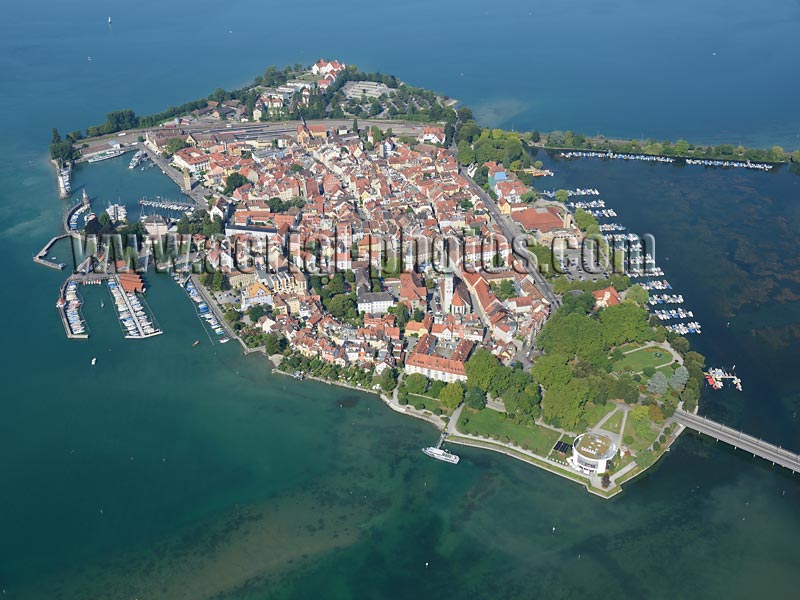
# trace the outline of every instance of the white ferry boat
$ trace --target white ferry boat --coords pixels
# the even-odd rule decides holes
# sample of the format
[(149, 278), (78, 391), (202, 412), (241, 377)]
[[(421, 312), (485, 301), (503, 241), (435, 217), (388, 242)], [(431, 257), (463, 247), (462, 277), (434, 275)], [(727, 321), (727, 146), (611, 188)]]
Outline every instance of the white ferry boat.
[(93, 163), (114, 158), (118, 157), (125, 153), (125, 149), (114, 149), (110, 150), (103, 151), (93, 155), (87, 159), (87, 163)]
[(453, 464), (457, 464), (460, 460), (459, 456), (456, 455), (437, 447), (425, 447), (427, 448), (422, 448), (422, 452), (428, 456), (439, 460)]
[(142, 150), (138, 150), (134, 155), (131, 160), (129, 164), (129, 169), (135, 169), (141, 162), (145, 156), (145, 152)]

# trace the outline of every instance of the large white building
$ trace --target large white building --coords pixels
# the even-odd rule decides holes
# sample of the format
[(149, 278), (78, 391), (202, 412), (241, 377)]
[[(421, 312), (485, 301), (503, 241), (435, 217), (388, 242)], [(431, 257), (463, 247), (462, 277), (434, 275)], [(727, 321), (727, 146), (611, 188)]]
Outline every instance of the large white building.
[(387, 312), (394, 304), (394, 299), (392, 295), (386, 292), (367, 292), (358, 296), (357, 301), (357, 305), (359, 313), (366, 313), (376, 315), (381, 315)]
[(610, 462), (615, 456), (617, 452), (617, 448), (614, 442), (606, 436), (591, 432), (588, 432), (580, 435), (574, 440), (572, 454), (567, 460), (571, 467), (578, 471), (588, 475), (601, 474), (607, 470)]

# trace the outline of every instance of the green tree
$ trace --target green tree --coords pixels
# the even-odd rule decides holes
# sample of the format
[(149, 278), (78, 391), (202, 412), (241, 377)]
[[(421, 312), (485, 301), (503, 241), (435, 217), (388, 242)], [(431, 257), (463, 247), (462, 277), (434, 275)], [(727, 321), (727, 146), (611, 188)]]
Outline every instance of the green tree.
[(650, 433), (650, 419), (648, 406), (642, 405), (635, 405), (630, 411), (629, 417), (632, 421), (634, 427), (634, 431), (637, 437), (641, 439), (646, 439)]
[(769, 160), (773, 162), (782, 162), (786, 160), (786, 156), (783, 148), (779, 146), (773, 146), (769, 152)]
[(441, 392), (445, 386), (444, 382), (437, 380), (435, 380), (430, 383), (428, 391), (428, 395), (434, 398), (439, 398)]
[(265, 352), (269, 355), (282, 353), (286, 347), (286, 340), (281, 335), (270, 333), (264, 337)]
[(572, 377), (572, 370), (567, 364), (567, 359), (564, 355), (554, 354), (548, 354), (538, 358), (532, 367), (531, 372), (535, 379), (541, 383), (546, 388), (556, 385), (566, 385)]
[(396, 316), (397, 326), (403, 331), (410, 318), (409, 311), (406, 305), (401, 302), (390, 308), (388, 312)]
[(498, 359), (489, 351), (479, 347), (465, 364), (465, 369), (468, 379), (468, 386), (478, 388), (485, 392), (489, 390), (493, 378), (500, 370), (502, 366)]
[(467, 165), (471, 164), (475, 162), (475, 153), (470, 144), (467, 140), (462, 140), (458, 143), (457, 150), (457, 161), (463, 165)]
[(326, 308), (331, 315), (340, 320), (345, 320), (355, 318), (357, 314), (357, 305), (354, 297), (350, 294), (339, 294), (330, 298), (330, 299), (326, 304)]
[(647, 388), (649, 392), (660, 395), (665, 393), (667, 389), (668, 382), (666, 376), (660, 371), (655, 373), (647, 383)]
[(467, 391), (465, 397), (465, 402), (466, 406), (474, 410), (481, 410), (485, 408), (486, 404), (486, 397), (484, 392), (479, 387), (470, 387)]
[(405, 378), (405, 386), (409, 393), (416, 394), (422, 394), (426, 391), (428, 384), (427, 378), (423, 375), (418, 373), (414, 373)]
[(569, 195), (567, 190), (563, 189), (558, 189), (555, 193), (554, 197), (557, 202), (565, 203), (569, 201)]
[(589, 396), (590, 388), (587, 379), (573, 379), (564, 385), (556, 385), (548, 388), (542, 400), (542, 415), (547, 422), (575, 432), (583, 414), (583, 407)]
[(464, 390), (460, 383), (452, 382), (445, 386), (439, 395), (439, 399), (443, 406), (452, 409), (457, 408), (464, 398)]
[(168, 140), (166, 147), (166, 152), (167, 156), (172, 156), (176, 152), (184, 148), (189, 147), (185, 139), (179, 137), (175, 137)]
[(685, 366), (679, 366), (673, 373), (668, 382), (670, 387), (671, 388), (679, 392), (683, 390), (689, 379), (689, 373)]
[(395, 388), (396, 384), (396, 379), (397, 375), (395, 370), (392, 368), (385, 368), (377, 379), (378, 383), (383, 390), (385, 392), (389, 393)]
[(247, 310), (247, 314), (251, 322), (257, 323), (260, 318), (265, 315), (267, 311), (263, 305), (259, 304), (251, 305)]
[(683, 139), (677, 141), (674, 145), (673, 149), (674, 153), (678, 156), (687, 156), (689, 151), (689, 143)]
[(221, 270), (214, 271), (212, 282), (212, 289), (215, 291), (220, 291), (223, 289), (224, 281), (224, 276)]
[(248, 181), (244, 176), (237, 172), (229, 174), (226, 180), (226, 184), (224, 189), (223, 194), (227, 196), (231, 195), (236, 189), (248, 183)]
[(225, 318), (228, 322), (233, 323), (239, 321), (241, 315), (236, 309), (230, 309), (225, 312)]
[(626, 293), (626, 300), (630, 300), (639, 304), (644, 305), (648, 303), (649, 299), (649, 295), (648, 291), (643, 288), (639, 284), (635, 284), (628, 289)]

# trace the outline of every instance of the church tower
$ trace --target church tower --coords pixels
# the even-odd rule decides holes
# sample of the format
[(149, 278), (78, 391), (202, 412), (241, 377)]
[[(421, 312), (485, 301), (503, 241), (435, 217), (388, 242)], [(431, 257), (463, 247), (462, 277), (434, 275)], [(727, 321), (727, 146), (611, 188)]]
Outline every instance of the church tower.
[(449, 313), (453, 297), (454, 289), (454, 278), (452, 273), (448, 273), (444, 275), (442, 285), (442, 309), (444, 313)]

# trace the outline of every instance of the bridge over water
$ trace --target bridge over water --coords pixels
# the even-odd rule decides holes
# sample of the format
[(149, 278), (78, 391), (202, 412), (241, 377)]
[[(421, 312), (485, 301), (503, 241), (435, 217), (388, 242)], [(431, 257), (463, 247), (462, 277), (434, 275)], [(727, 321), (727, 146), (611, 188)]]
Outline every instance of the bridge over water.
[(796, 472), (800, 472), (800, 455), (770, 443), (707, 418), (679, 409), (674, 413), (674, 420), (688, 428), (732, 445), (735, 449), (740, 449)]

